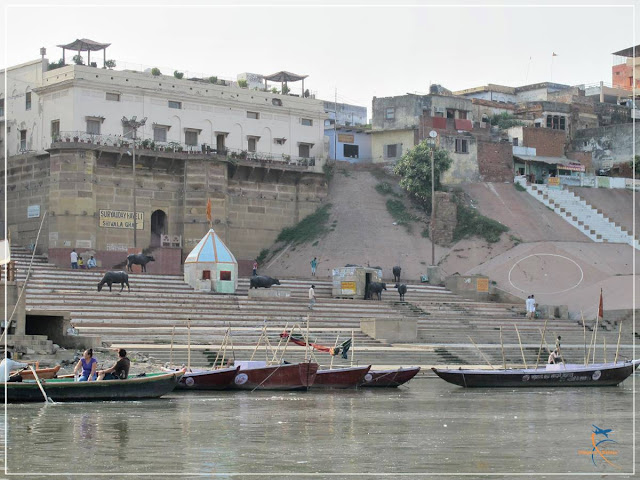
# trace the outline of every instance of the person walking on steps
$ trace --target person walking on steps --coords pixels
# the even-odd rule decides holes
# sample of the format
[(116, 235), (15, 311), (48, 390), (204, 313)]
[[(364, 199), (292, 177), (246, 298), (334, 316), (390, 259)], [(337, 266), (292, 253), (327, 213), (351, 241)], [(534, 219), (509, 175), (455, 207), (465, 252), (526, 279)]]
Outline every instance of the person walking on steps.
[(315, 285), (311, 285), (310, 289), (309, 290), (309, 309), (312, 310), (316, 302), (315, 289)]
[(313, 257), (315, 258), (310, 262), (311, 266), (311, 272), (312, 276), (316, 276), (317, 261), (317, 257)]
[(253, 264), (252, 273), (253, 276), (257, 276), (258, 263), (257, 260), (254, 260)]

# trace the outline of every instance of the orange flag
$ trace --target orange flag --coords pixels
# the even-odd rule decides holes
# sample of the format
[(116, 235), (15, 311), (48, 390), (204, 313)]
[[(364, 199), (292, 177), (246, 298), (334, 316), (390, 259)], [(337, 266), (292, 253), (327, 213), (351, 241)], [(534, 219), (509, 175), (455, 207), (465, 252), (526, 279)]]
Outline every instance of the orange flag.
[(213, 222), (212, 221), (211, 199), (209, 197), (208, 199), (206, 211), (207, 219), (209, 223)]
[(600, 298), (598, 312), (598, 318), (602, 320), (603, 318), (603, 292), (601, 288), (601, 293)]

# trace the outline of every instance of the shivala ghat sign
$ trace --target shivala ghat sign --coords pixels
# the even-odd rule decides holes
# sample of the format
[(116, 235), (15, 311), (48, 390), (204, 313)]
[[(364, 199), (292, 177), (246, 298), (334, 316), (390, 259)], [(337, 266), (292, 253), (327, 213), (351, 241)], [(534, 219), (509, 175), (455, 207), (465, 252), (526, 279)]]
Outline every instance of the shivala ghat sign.
[[(99, 210), (99, 227), (113, 228), (134, 229), (133, 212), (129, 211), (105, 210)], [(136, 230), (143, 230), (144, 226), (144, 212), (137, 212), (136, 219)]]

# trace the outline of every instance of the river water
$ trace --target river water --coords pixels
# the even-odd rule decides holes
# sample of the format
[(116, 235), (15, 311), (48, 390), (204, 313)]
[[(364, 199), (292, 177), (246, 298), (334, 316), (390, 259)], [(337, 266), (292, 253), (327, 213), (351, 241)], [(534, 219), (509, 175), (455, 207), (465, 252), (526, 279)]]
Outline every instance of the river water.
[[(229, 392), (175, 393), (158, 400), (124, 403), (8, 404), (8, 472), (25, 474), (23, 478), (45, 478), (41, 473), (64, 473), (56, 478), (78, 478), (77, 473), (106, 473), (106, 478), (134, 478), (144, 474), (158, 478), (196, 478), (197, 474), (220, 478), (266, 478), (303, 478), (303, 474), (316, 473), (315, 478), (334, 478), (362, 472), (361, 479), (388, 472), (387, 478), (430, 478), (436, 473), (452, 474), (443, 478), (459, 478), (456, 474), (503, 473), (507, 479), (518, 473), (608, 473), (631, 472), (633, 463), (633, 377), (614, 388), (567, 388), (554, 391), (530, 390), (466, 390), (435, 378), (417, 379), (398, 389), (325, 392)], [(591, 448), (592, 424), (612, 431), (608, 436), (618, 443), (608, 445), (610, 461), (621, 467), (621, 471), (599, 459), (594, 466), (590, 455), (577, 453)]]

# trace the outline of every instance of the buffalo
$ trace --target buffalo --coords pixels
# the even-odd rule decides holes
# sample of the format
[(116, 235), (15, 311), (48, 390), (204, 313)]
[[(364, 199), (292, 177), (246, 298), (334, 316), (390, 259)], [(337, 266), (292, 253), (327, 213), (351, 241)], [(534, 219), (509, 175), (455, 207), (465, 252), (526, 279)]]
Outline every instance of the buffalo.
[(392, 270), (393, 275), (394, 277), (394, 281), (395, 283), (399, 283), (400, 282), (401, 268), (400, 266), (394, 266)]
[(375, 282), (371, 282), (369, 286), (369, 299), (373, 299), (376, 295), (378, 300), (381, 300), (382, 290), (387, 290), (386, 287), (386, 283)]
[(396, 288), (398, 292), (400, 297), (400, 301), (404, 301), (404, 297), (407, 291), (407, 285), (405, 284), (396, 284), (395, 287)]
[(253, 288), (257, 289), (258, 288), (269, 288), (273, 285), (281, 285), (278, 279), (267, 276), (253, 276), (250, 280), (250, 289)]
[(122, 292), (125, 284), (130, 292), (130, 288), (128, 280), (128, 274), (123, 271), (109, 271), (104, 274), (102, 280), (98, 284), (97, 288), (99, 293), (101, 291), (104, 284), (108, 284), (110, 292), (112, 291), (112, 283), (121, 283), (121, 288), (120, 292)]
[(141, 265), (142, 272), (146, 272), (146, 264), (150, 262), (155, 260), (153, 256), (142, 254), (131, 254), (127, 256), (127, 267), (128, 271), (132, 272), (132, 265)]

